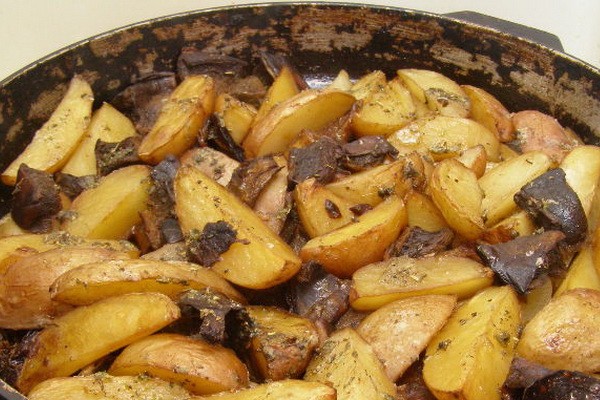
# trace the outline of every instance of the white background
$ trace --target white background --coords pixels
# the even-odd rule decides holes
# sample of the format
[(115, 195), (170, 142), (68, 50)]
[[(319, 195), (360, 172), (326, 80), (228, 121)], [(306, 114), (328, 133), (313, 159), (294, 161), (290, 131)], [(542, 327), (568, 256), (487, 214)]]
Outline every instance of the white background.
[[(49, 53), (75, 42), (120, 26), (160, 16), (197, 9), (253, 3), (252, 1), (218, 0), (0, 0), (0, 80)], [(554, 33), (561, 39), (566, 52), (600, 68), (600, 0), (575, 0), (569, 1), (543, 0), (372, 0), (368, 3), (415, 9), (441, 13), (467, 10), (480, 12)], [(346, 0), (346, 2), (357, 3), (362, 1)]]

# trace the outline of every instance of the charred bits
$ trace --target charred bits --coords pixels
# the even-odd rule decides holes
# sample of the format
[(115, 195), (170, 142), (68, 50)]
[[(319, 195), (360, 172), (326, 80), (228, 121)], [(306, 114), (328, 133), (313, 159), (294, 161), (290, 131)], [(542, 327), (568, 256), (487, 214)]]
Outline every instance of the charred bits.
[(289, 177), (290, 181), (294, 183), (299, 183), (309, 178), (313, 177), (320, 183), (325, 184), (333, 181), (338, 171), (338, 161), (343, 155), (343, 150), (338, 142), (328, 137), (322, 137), (315, 142), (304, 148), (295, 148), (290, 150), (289, 161), (290, 172)]
[(237, 144), (225, 126), (224, 127), (219, 118), (213, 113), (209, 118), (201, 133), (201, 142), (205, 142), (211, 147), (222, 152), (237, 161), (242, 162), (245, 160), (244, 150), (241, 146)]
[(346, 144), (342, 147), (344, 154), (342, 161), (342, 165), (346, 168), (352, 171), (362, 171), (374, 167), (383, 163), (388, 156), (394, 159), (398, 157), (398, 150), (394, 147), (382, 136), (367, 136)]
[(123, 167), (140, 163), (140, 160), (138, 156), (138, 148), (142, 139), (138, 136), (132, 136), (134, 137), (129, 137), (119, 142), (111, 143), (100, 140), (96, 141), (95, 150), (97, 169), (98, 173), (103, 176), (115, 170)]
[(555, 274), (560, 273), (564, 265), (559, 248), (559, 244), (565, 237), (564, 233), (557, 231), (547, 231), (537, 235), (519, 237), (508, 242), (491, 245), (481, 244), (477, 246), (477, 252), (487, 265), (506, 283), (512, 285), (520, 294), (526, 294), (534, 278), (542, 274)]
[(578, 196), (566, 181), (565, 173), (562, 169), (558, 168), (546, 172), (523, 187), (514, 197), (515, 202), (531, 216), (541, 226), (547, 230), (557, 230), (565, 233), (565, 242), (570, 245), (576, 245), (582, 242), (585, 238), (588, 226), (586, 215)]
[(261, 192), (266, 185), (281, 168), (276, 162), (272, 156), (262, 156), (242, 163), (233, 173), (230, 181), (227, 186), (228, 189), (249, 206), (253, 206)]
[(565, 399), (584, 400), (596, 400), (600, 399), (600, 380), (592, 376), (578, 372), (561, 370), (540, 379), (530, 386), (526, 388), (523, 395), (523, 399), (528, 400), (561, 400)]
[(209, 267), (213, 265), (221, 259), (220, 255), (224, 253), (229, 249), (231, 245), (237, 241), (237, 233), (230, 224), (224, 221), (216, 221), (218, 222), (206, 224), (202, 232), (193, 230), (188, 240), (188, 249), (197, 262), (204, 266)]

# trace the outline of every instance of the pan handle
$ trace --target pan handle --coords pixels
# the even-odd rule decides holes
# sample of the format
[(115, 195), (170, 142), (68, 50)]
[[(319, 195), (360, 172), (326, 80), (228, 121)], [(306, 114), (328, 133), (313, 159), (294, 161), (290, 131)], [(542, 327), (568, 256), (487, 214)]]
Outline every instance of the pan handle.
[(456, 12), (442, 14), (444, 15), (453, 18), (493, 28), (510, 34), (519, 37), (524, 38), (543, 45), (551, 49), (564, 52), (563, 46), (558, 36), (548, 32), (509, 21), (472, 11), (460, 11)]

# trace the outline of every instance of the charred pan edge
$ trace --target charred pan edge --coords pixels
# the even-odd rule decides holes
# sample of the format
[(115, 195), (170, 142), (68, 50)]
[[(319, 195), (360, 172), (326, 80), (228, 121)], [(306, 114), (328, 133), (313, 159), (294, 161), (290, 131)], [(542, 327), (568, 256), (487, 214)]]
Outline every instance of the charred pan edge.
[[(552, 114), (563, 124), (572, 127), (587, 143), (600, 144), (600, 71), (576, 59), (538, 44), (492, 29), (443, 16), (396, 8), (324, 3), (277, 3), (202, 10), (155, 19), (108, 32), (65, 48), (38, 61), (0, 83), (0, 168), (4, 168), (23, 148), (59, 101), (71, 76), (76, 73), (83, 75), (91, 84), (97, 96), (96, 105), (111, 98), (133, 80), (152, 71), (174, 70), (177, 54), (183, 46), (192, 45), (257, 63), (259, 50), (266, 50), (285, 53), (312, 85), (319, 85), (329, 81), (343, 67), (354, 77), (379, 68), (392, 77), (396, 69), (410, 67), (434, 69), (462, 83), (478, 86), (493, 93), (512, 110), (532, 108)], [(0, 201), (5, 202), (10, 190), (4, 187), (0, 189)]]

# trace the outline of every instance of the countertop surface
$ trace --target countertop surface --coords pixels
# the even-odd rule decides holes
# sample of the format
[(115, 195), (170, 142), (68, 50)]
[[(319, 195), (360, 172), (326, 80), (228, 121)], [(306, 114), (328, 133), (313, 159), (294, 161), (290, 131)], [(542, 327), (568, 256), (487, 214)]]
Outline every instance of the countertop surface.
[[(153, 18), (198, 9), (257, 3), (248, 1), (220, 0), (146, 0), (142, 1), (126, 0), (0, 0), (0, 52), (2, 56), (0, 64), (0, 80), (42, 57), (73, 43), (118, 27)], [(441, 13), (470, 10), (532, 27), (558, 35), (566, 52), (596, 67), (600, 66), (600, 0), (576, 0), (568, 4), (564, 1), (546, 0), (507, 0), (500, 2), (465, 0), (371, 0), (370, 4), (398, 7)], [(346, 3), (365, 3), (360, 1), (345, 0)]]

